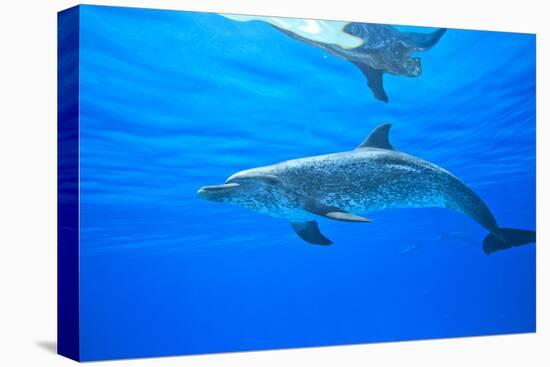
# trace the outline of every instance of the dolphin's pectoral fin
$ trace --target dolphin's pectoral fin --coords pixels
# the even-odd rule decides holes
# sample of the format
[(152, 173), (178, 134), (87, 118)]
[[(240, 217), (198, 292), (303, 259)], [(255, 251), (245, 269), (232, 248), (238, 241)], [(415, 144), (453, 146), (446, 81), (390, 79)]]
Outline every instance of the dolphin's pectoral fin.
[(445, 28), (441, 28), (431, 33), (421, 33), (411, 32), (403, 33), (403, 39), (406, 43), (408, 47), (415, 51), (424, 51), (429, 49), (435, 45), (447, 30)]
[(389, 141), (389, 131), (392, 125), (388, 123), (384, 123), (375, 128), (369, 135), (356, 149), (365, 148), (378, 148), (382, 149), (395, 150)]
[(309, 212), (330, 219), (343, 221), (356, 222), (371, 222), (371, 220), (367, 218), (350, 213), (344, 210), (339, 208), (326, 205), (322, 203), (317, 200), (311, 199), (307, 199), (304, 204), (304, 209)]
[(375, 98), (382, 101), (387, 103), (389, 100), (383, 86), (383, 71), (374, 69), (369, 66), (365, 64), (352, 62), (360, 69), (367, 79), (369, 88), (370, 88)]
[(336, 220), (354, 222), (370, 222), (373, 220), (360, 216), (356, 215), (343, 211), (332, 211), (334, 212), (330, 212), (326, 213), (325, 217)]
[(295, 232), (304, 240), (312, 244), (321, 245), (331, 245), (332, 241), (324, 236), (320, 231), (317, 222), (313, 221), (308, 221), (306, 222), (292, 222), (291, 225)]

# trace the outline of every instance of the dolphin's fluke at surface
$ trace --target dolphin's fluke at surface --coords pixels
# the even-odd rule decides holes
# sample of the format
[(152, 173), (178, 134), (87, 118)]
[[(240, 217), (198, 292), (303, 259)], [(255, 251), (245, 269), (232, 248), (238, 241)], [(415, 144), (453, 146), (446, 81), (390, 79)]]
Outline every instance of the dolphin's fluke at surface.
[(300, 237), (307, 242), (314, 244), (321, 245), (331, 245), (332, 241), (324, 236), (320, 231), (317, 222), (313, 221), (306, 221), (308, 222), (291, 223), (292, 227), (298, 235)]
[(435, 45), (446, 32), (446, 28), (441, 28), (436, 31), (431, 33), (420, 33), (412, 32), (404, 33), (404, 39), (407, 43), (410, 48), (414, 51), (424, 51), (429, 49)]
[(384, 89), (383, 84), (383, 71), (374, 69), (367, 65), (362, 63), (351, 62), (358, 67), (365, 76), (367, 78), (368, 86), (371, 90), (375, 98), (384, 102), (388, 103), (389, 99)]
[(514, 247), (536, 242), (536, 232), (534, 231), (505, 228), (500, 228), (493, 231), (484, 239), (483, 246), (483, 250), (488, 255), (496, 251), (507, 249)]

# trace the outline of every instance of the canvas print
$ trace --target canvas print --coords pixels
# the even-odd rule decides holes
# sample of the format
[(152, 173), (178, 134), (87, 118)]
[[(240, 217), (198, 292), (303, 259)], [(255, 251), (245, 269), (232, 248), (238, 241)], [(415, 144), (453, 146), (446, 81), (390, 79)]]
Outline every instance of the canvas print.
[(527, 34), (277, 17), (79, 5), (59, 13), (59, 174), (58, 217), (59, 353), (80, 361), (337, 345), (346, 344), (535, 332), (536, 148), (536, 36)]

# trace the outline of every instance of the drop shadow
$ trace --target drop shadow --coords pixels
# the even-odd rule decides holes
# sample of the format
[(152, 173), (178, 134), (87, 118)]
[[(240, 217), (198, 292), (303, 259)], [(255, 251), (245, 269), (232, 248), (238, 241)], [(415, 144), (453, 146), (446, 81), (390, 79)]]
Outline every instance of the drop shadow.
[(57, 354), (57, 343), (54, 341), (38, 341), (37, 340), (36, 345), (49, 352), (55, 354)]

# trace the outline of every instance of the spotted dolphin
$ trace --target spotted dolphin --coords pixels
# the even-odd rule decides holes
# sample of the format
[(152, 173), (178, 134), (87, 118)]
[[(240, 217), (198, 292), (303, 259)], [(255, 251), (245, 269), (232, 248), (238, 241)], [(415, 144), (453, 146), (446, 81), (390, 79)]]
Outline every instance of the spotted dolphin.
[(288, 220), (297, 235), (309, 243), (321, 245), (331, 245), (331, 241), (320, 232), (317, 221), (320, 217), (341, 221), (367, 223), (371, 221), (361, 214), (391, 208), (418, 208), (437, 207), (450, 209), (467, 215), (490, 232), (483, 241), (483, 250), (488, 254), (500, 250), (535, 242), (535, 231), (503, 228), (498, 225), (493, 215), (481, 198), (458, 178), (444, 169), (432, 163), (396, 150), (390, 143), (388, 136), (391, 124), (382, 124), (373, 130), (366, 140), (352, 151), (295, 159), (267, 166), (242, 171), (231, 175), (223, 185), (205, 186), (198, 190), (198, 195), (207, 200), (232, 204), (260, 213)]
[(403, 32), (389, 25), (351, 22), (344, 26), (343, 31), (364, 41), (360, 46), (352, 48), (343, 47), (339, 45), (321, 42), (273, 25), (278, 29), (291, 37), (322, 49), (337, 57), (350, 61), (363, 73), (375, 98), (387, 103), (389, 99), (384, 89), (383, 82), (383, 73), (417, 78), (422, 72), (420, 57), (410, 57), (411, 52), (428, 50), (436, 44), (446, 31), (447, 29), (441, 28), (431, 33)]

